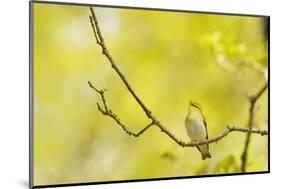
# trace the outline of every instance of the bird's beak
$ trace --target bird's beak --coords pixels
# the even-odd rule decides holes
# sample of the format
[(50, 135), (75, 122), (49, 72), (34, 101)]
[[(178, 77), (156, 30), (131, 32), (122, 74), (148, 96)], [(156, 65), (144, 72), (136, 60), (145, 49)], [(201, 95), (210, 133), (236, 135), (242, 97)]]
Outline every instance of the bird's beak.
[(199, 104), (195, 102), (191, 102), (193, 101), (189, 100), (189, 107), (193, 107), (199, 110), (201, 110), (201, 108), (200, 104)]

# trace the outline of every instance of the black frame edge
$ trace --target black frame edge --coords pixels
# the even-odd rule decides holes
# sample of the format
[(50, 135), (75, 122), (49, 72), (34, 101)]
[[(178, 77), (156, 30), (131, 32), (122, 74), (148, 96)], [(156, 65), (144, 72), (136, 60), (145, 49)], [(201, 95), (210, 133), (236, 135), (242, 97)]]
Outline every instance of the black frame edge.
[(33, 63), (34, 51), (34, 24), (34, 9), (33, 5), (34, 3), (33, 1), (29, 1), (29, 188), (33, 188), (34, 186), (34, 124), (33, 120), (34, 116), (34, 105), (33, 107), (34, 101), (34, 97), (33, 99), (34, 92), (34, 88), (33, 84), (34, 80), (33, 73), (33, 69), (34, 61)]
[(271, 166), (270, 161), (270, 106), (271, 108), (270, 103), (270, 67), (271, 69), (270, 62), (270, 16), (268, 16), (267, 19), (267, 30), (268, 28), (267, 37), (268, 53), (268, 133), (269, 131), (268, 138), (268, 171), (270, 174), (270, 164)]

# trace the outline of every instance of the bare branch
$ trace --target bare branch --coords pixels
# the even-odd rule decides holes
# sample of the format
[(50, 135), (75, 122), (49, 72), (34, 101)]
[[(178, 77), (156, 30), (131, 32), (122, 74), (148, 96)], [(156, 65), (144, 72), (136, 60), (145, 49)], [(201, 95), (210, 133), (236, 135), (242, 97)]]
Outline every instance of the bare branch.
[(97, 37), (97, 33), (95, 25), (93, 21), (93, 17), (91, 16), (89, 16), (90, 21), (93, 31), (93, 32), (95, 36), (96, 42), (97, 44), (101, 44), (101, 42), (98, 36)]
[(103, 115), (108, 116), (115, 120), (116, 123), (121, 126), (122, 129), (129, 135), (131, 135), (137, 137), (147, 130), (150, 127), (155, 123), (152, 122), (150, 123), (145, 127), (139, 131), (140, 132), (135, 133), (129, 130), (127, 126), (121, 122), (120, 118), (108, 108), (105, 97), (104, 92), (107, 90), (99, 90), (95, 87), (94, 86), (89, 80), (88, 82), (89, 86), (96, 92), (99, 94), (102, 100), (104, 109), (102, 109), (98, 102), (97, 105), (98, 109)]
[[(249, 109), (249, 116), (248, 120), (247, 129), (252, 129), (253, 127), (254, 111), (257, 100), (258, 100), (268, 87), (268, 78), (267, 71), (257, 64), (250, 64), (250, 63), (246, 61), (242, 61), (238, 66), (236, 66), (227, 60), (227, 57), (223, 54), (216, 54), (215, 49), (211, 47), (211, 52), (218, 66), (223, 69), (232, 74), (237, 76), (237, 80), (241, 82), (241, 78), (237, 74), (239, 70), (240, 67), (245, 66), (252, 68), (254, 70), (259, 73), (263, 75), (263, 77), (265, 80), (265, 82), (257, 92), (253, 95), (249, 95), (247, 90), (246, 90), (244, 86), (241, 86), (250, 104)], [(241, 171), (244, 172), (246, 171), (246, 168), (248, 156), (248, 151), (251, 138), (251, 132), (248, 132), (246, 136), (243, 152), (241, 156), (241, 162), (242, 160), (241, 167)]]
[(238, 64), (237, 68), (239, 69), (239, 67), (247, 67), (251, 68), (256, 71), (256, 72), (261, 74), (264, 78), (266, 80), (268, 80), (268, 77), (267, 70), (263, 68), (260, 64), (253, 64), (247, 61), (243, 61), (239, 64)]
[(256, 102), (265, 91), (268, 87), (268, 81), (266, 81), (264, 85), (258, 90), (256, 94), (249, 97), (249, 101), (252, 101), (250, 102), (254, 104), (255, 102), (256, 104)]
[[(149, 118), (152, 119), (153, 116), (152, 116), (151, 112), (144, 104), (136, 94), (126, 79), (124, 74), (122, 74), (122, 73), (117, 66), (114, 61), (106, 47), (103, 37), (99, 28), (98, 22), (96, 16), (92, 7), (90, 7), (90, 9), (93, 20), (91, 19), (90, 18), (97, 42), (101, 47), (102, 48), (102, 52), (107, 58), (111, 64), (112, 67), (116, 72), (127, 88), (132, 95), (138, 103)], [(94, 23), (94, 27), (93, 25)]]
[(140, 106), (146, 115), (151, 121), (150, 123), (138, 132), (134, 132), (130, 131), (126, 125), (122, 123), (119, 117), (109, 109), (104, 94), (105, 90), (99, 90), (95, 87), (93, 85), (89, 80), (88, 82), (89, 86), (97, 93), (99, 94), (102, 100), (103, 104), (103, 108), (97, 103), (98, 110), (104, 115), (112, 118), (127, 134), (131, 136), (138, 137), (151, 127), (155, 125), (156, 126), (169, 137), (173, 140), (179, 145), (183, 147), (195, 147), (199, 145), (216, 142), (220, 140), (226, 136), (230, 133), (234, 131), (248, 133), (252, 133), (266, 135), (269, 133), (265, 130), (256, 129), (250, 128), (240, 128), (231, 126), (227, 126), (226, 130), (222, 133), (215, 137), (203, 141), (199, 141), (185, 142), (179, 139), (173, 134), (163, 126), (163, 125), (152, 113), (148, 108), (137, 95), (129, 83), (126, 79), (124, 74), (123, 74), (115, 63), (106, 46), (102, 35), (100, 30), (96, 16), (92, 7), (89, 8), (91, 13), (90, 20), (91, 24), (97, 44), (101, 47), (103, 55), (107, 58), (111, 65), (114, 70), (118, 75), (130, 93)]
[[(217, 142), (228, 135), (230, 133), (234, 131), (238, 132), (251, 133), (259, 134), (263, 136), (264, 135), (268, 135), (268, 131), (266, 130), (257, 129), (253, 128), (243, 128), (231, 126), (227, 126), (227, 127), (224, 132), (223, 132), (217, 136), (203, 141), (199, 141), (185, 142), (176, 138), (176, 137), (167, 130), (161, 130), (164, 132), (177, 143), (181, 146), (184, 147), (195, 147), (199, 145), (207, 144)], [(142, 129), (139, 132), (135, 133), (129, 130), (127, 126), (123, 124), (118, 116), (109, 109), (108, 109), (106, 101), (103, 90), (99, 90), (95, 87), (93, 85), (89, 80), (88, 82), (89, 86), (94, 89), (94, 91), (98, 93), (100, 96), (103, 102), (105, 110), (102, 109), (98, 103), (98, 109), (103, 115), (111, 117), (117, 124), (121, 126), (124, 131), (130, 136), (138, 137), (139, 136), (144, 133), (147, 129), (154, 125), (159, 126), (160, 123), (154, 122), (154, 120)], [(195, 104), (193, 102), (193, 106), (194, 105), (199, 108), (200, 107)]]
[(264, 135), (268, 135), (268, 131), (266, 130), (251, 128), (244, 128), (231, 126), (227, 126), (225, 130), (225, 131), (215, 137), (207, 139), (209, 140), (200, 141), (192, 142), (194, 141), (187, 143), (183, 143), (182, 147), (194, 147), (199, 145), (208, 144), (212, 143), (217, 142), (225, 137), (230, 133), (235, 131), (237, 132), (252, 133), (259, 134), (263, 136)]
[(241, 128), (232, 126), (228, 126), (228, 129), (231, 131), (235, 131), (242, 132), (251, 133), (260, 134), (261, 136), (266, 135), (268, 135), (268, 131), (263, 129), (253, 128), (254, 127), (248, 128)]
[(262, 67), (261, 65), (257, 64), (253, 64), (248, 61), (242, 61), (235, 66), (232, 62), (229, 61), (229, 57), (222, 53), (216, 53), (214, 48), (212, 46), (211, 51), (211, 53), (217, 65), (224, 70), (238, 77), (238, 80), (241, 80), (237, 74), (239, 73), (239, 71), (242, 67), (246, 67), (250, 68), (254, 70), (258, 73), (262, 75), (265, 80), (267, 80), (268, 79), (267, 70)]
[[(248, 129), (252, 129), (253, 127), (254, 114), (254, 110), (256, 105), (257, 100), (258, 100), (268, 87), (268, 81), (266, 81), (264, 85), (253, 95), (248, 97), (250, 105), (249, 110), (249, 115), (248, 126), (247, 124)], [(248, 151), (251, 138), (251, 133), (247, 133), (245, 142), (243, 152), (241, 156), (241, 160), (242, 162), (241, 167), (241, 171), (244, 172), (246, 171), (246, 167), (248, 158)]]
[[(247, 61), (243, 61), (236, 66), (228, 60), (230, 58), (225, 55), (220, 53), (218, 54), (217, 55), (214, 48), (211, 48), (211, 53), (214, 58), (215, 61), (218, 66), (219, 67), (224, 70), (234, 75), (239, 83), (241, 83), (242, 79), (240, 74), (239, 76), (239, 71), (241, 67), (247, 67), (251, 68), (256, 71), (256, 72), (261, 74), (266, 81), (268, 80), (268, 77), (267, 70), (262, 68), (263, 67), (258, 64), (251, 64), (251, 63)], [(245, 96), (249, 97), (249, 94), (245, 87), (245, 86), (242, 85), (242, 86)], [(268, 87), (266, 87), (267, 83), (266, 83), (263, 90), (264, 90)], [(257, 98), (259, 98), (259, 95), (257, 95)], [(261, 92), (262, 93), (263, 93), (262, 89)], [(255, 100), (257, 99), (252, 99)]]
[[(160, 130), (166, 134), (176, 142), (177, 144), (182, 145), (182, 141), (176, 138), (176, 136), (166, 129), (159, 120), (157, 120), (155, 116), (152, 113), (147, 107), (136, 94), (135, 92), (126, 79), (125, 76), (119, 69), (115, 63), (113, 59), (109, 53), (106, 46), (102, 35), (100, 30), (96, 16), (92, 7), (90, 7), (91, 14), (90, 19), (91, 24), (93, 28), (94, 35), (96, 39), (102, 50), (102, 52), (106, 57), (110, 63), (112, 67), (118, 75), (130, 93), (141, 107), (144, 112), (145, 112), (146, 116), (150, 119), (153, 124), (151, 125), (156, 125)], [(108, 115), (114, 119), (115, 116), (114, 116), (106, 111), (100, 111), (105, 115), (109, 114)], [(121, 125), (124, 130), (125, 126), (124, 128), (125, 125), (121, 124)], [(100, 94), (103, 99), (105, 97), (104, 96), (99, 93)], [(100, 110), (102, 110), (99, 106), (98, 104), (99, 111)], [(115, 121), (117, 120), (119, 119), (115, 119)], [(129, 130), (125, 130), (126, 132)]]
[(103, 104), (103, 108), (102, 109), (98, 102), (97, 105), (98, 109), (103, 115), (108, 116), (115, 120), (116, 123), (121, 126), (122, 129), (129, 135), (131, 135), (137, 137), (141, 135), (143, 133), (150, 127), (154, 125), (154, 123), (152, 122), (150, 123), (145, 127), (139, 131), (140, 132), (135, 133), (129, 130), (127, 126), (121, 122), (120, 118), (108, 108), (104, 93), (106, 91), (104, 90), (99, 90), (95, 87), (94, 86), (89, 80), (88, 82), (89, 86), (96, 92), (99, 94), (102, 100)]

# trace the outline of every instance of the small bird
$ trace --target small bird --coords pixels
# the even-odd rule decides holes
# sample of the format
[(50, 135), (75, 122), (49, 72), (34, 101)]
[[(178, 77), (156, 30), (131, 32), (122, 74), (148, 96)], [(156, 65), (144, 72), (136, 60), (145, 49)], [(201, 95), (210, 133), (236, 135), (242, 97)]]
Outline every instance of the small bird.
[[(207, 139), (208, 139), (208, 134), (206, 121), (204, 115), (203, 115), (199, 104), (195, 103), (190, 101), (189, 104), (188, 112), (185, 120), (185, 124), (186, 130), (188, 135), (192, 141), (201, 141)], [(202, 160), (205, 160), (207, 158), (211, 158), (211, 156), (209, 150), (209, 145), (207, 144), (203, 144), (205, 145), (201, 145), (197, 146), (197, 148), (200, 152), (201, 154)]]

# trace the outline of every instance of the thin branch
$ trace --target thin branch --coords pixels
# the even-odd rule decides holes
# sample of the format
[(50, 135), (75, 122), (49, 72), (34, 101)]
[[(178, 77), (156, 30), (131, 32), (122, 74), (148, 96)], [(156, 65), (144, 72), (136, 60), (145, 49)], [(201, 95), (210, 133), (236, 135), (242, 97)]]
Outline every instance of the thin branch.
[(248, 61), (242, 61), (235, 66), (234, 64), (229, 61), (229, 57), (222, 53), (216, 53), (214, 47), (212, 47), (211, 50), (211, 54), (213, 57), (217, 65), (224, 70), (238, 77), (238, 80), (242, 80), (239, 77), (238, 73), (240, 68), (243, 67), (247, 67), (251, 68), (257, 72), (258, 73), (262, 75), (265, 80), (267, 80), (268, 79), (267, 70), (258, 64), (253, 64)]
[(265, 91), (268, 87), (268, 81), (266, 81), (264, 85), (259, 89), (255, 95), (248, 97), (251, 99), (249, 99), (253, 104), (256, 103), (256, 102)]
[(238, 132), (251, 133), (260, 134), (261, 136), (266, 135), (268, 135), (268, 131), (266, 130), (259, 129), (253, 128), (246, 128), (230, 126), (227, 126), (224, 132), (223, 132), (215, 137), (211, 138), (207, 139), (209, 140), (200, 141), (192, 142), (194, 141), (187, 143), (183, 143), (182, 147), (195, 147), (199, 145), (208, 144), (212, 143), (217, 142), (225, 137), (230, 133), (235, 131)]
[(238, 63), (237, 69), (239, 69), (239, 67), (247, 67), (251, 68), (256, 71), (256, 72), (261, 74), (265, 80), (268, 80), (268, 77), (267, 70), (262, 67), (261, 65), (256, 63), (254, 64), (247, 61), (242, 61), (239, 65)]
[(91, 16), (89, 16), (90, 22), (93, 30), (94, 36), (95, 34), (96, 43), (99, 44), (101, 43), (99, 38), (96, 33), (97, 33), (95, 25), (93, 21), (93, 17)]
[(154, 122), (149, 123), (148, 125), (139, 131), (140, 132), (135, 133), (129, 130), (127, 126), (121, 122), (120, 118), (114, 113), (113, 112), (113, 111), (108, 108), (104, 93), (106, 91), (104, 90), (99, 90), (95, 87), (94, 86), (89, 80), (88, 82), (89, 86), (96, 92), (99, 94), (102, 100), (103, 104), (103, 108), (101, 107), (99, 103), (97, 103), (98, 110), (103, 114), (103, 115), (108, 116), (115, 120), (116, 123), (121, 126), (121, 127), (130, 137), (131, 135), (137, 137), (141, 135), (143, 133), (149, 128), (154, 125)]
[[(255, 93), (257, 94), (248, 97), (250, 105), (249, 108), (249, 115), (248, 126), (247, 124), (248, 129), (252, 129), (253, 127), (254, 114), (254, 110), (256, 105), (257, 100), (258, 100), (268, 87), (268, 82), (266, 81), (264, 85)], [(243, 152), (241, 156), (241, 160), (242, 162), (241, 167), (241, 171), (244, 172), (246, 171), (246, 167), (248, 159), (248, 151), (251, 138), (251, 133), (247, 133), (245, 142)]]
[[(251, 64), (251, 63), (247, 61), (243, 61), (236, 66), (227, 59), (229, 59), (226, 55), (222, 54), (216, 54), (214, 47), (212, 47), (211, 50), (211, 55), (213, 56), (216, 63), (220, 68), (234, 75), (239, 83), (241, 83), (242, 79), (240, 74), (239, 76), (239, 71), (241, 67), (247, 67), (251, 68), (256, 71), (256, 72), (261, 74), (266, 81), (268, 80), (267, 70), (262, 68), (259, 64)], [(246, 86), (241, 85), (242, 88), (245, 95), (245, 96), (249, 97), (249, 94), (245, 87)], [(259, 98), (258, 96), (257, 98)], [(266, 87), (265, 88), (266, 90)]]
[(109, 53), (106, 46), (102, 35), (100, 30), (96, 16), (92, 7), (90, 7), (91, 15), (91, 17), (94, 19), (90, 19), (92, 27), (94, 24), (93, 31), (96, 32), (95, 35), (97, 42), (100, 46), (102, 50), (102, 53), (106, 56), (110, 63), (112, 67), (116, 72), (125, 85), (128, 90), (140, 106), (145, 113), (148, 118), (153, 122), (153, 124), (160, 128), (161, 131), (165, 133), (176, 142), (181, 145), (181, 141), (174, 135), (163, 126), (159, 120), (157, 120), (150, 110), (147, 107), (136, 94), (135, 92), (126, 79), (125, 76), (119, 69), (115, 63), (112, 57)]
[[(255, 95), (249, 95), (246, 89), (243, 86), (243, 90), (247, 97), (250, 104), (249, 109), (249, 118), (248, 123), (247, 125), (248, 129), (252, 129), (253, 125), (254, 113), (255, 106), (257, 101), (260, 97), (265, 91), (268, 87), (267, 75), (265, 71), (256, 66), (251, 66), (253, 69), (262, 74), (263, 74), (264, 78), (266, 81), (264, 85), (259, 89)], [(241, 157), (241, 162), (242, 160), (241, 167), (241, 171), (244, 172), (246, 171), (246, 167), (248, 159), (248, 152), (249, 146), (251, 139), (251, 132), (248, 132), (246, 136), (246, 138), (243, 150)], [(218, 58), (217, 61), (216, 61), (219, 66), (223, 69), (231, 73), (232, 74), (236, 74), (238, 70), (238, 68), (233, 66), (232, 64), (228, 62), (223, 60), (223, 58), (222, 57), (220, 62)], [(250, 66), (250, 64), (245, 64), (246, 66)], [(240, 81), (239, 77), (238, 80)]]
[(102, 35), (100, 30), (98, 22), (96, 16), (92, 7), (90, 7), (91, 14), (90, 18), (94, 18), (92, 19), (90, 19), (93, 30), (95, 34), (94, 34), (98, 44), (99, 44), (102, 49), (102, 52), (107, 58), (111, 64), (112, 67), (116, 72), (127, 88), (132, 95), (138, 103), (149, 118), (152, 119), (153, 117), (150, 110), (149, 110), (136, 94), (126, 79), (124, 74), (120, 71), (118, 67), (115, 63), (106, 46)]
[(93, 85), (89, 80), (88, 82), (89, 86), (97, 93), (99, 94), (102, 100), (103, 104), (103, 108), (97, 103), (98, 110), (104, 115), (112, 118), (127, 134), (131, 136), (138, 137), (151, 127), (155, 125), (156, 126), (179, 145), (183, 147), (193, 147), (204, 144), (217, 142), (226, 136), (231, 132), (235, 131), (239, 132), (252, 133), (264, 135), (268, 134), (266, 130), (262, 130), (250, 128), (239, 128), (231, 126), (228, 126), (224, 132), (216, 137), (208, 139), (209, 140), (199, 141), (185, 142), (179, 139), (167, 129), (163, 125), (152, 113), (137, 95), (131, 86), (126, 79), (124, 74), (123, 74), (115, 63), (112, 57), (106, 47), (105, 42), (100, 30), (96, 16), (92, 7), (90, 7), (91, 17), (90, 15), (90, 20), (96, 40), (97, 44), (101, 47), (103, 56), (105, 55), (114, 70), (118, 75), (130, 93), (140, 106), (146, 115), (151, 121), (151, 122), (137, 133), (130, 131), (126, 125), (122, 123), (119, 117), (108, 108), (104, 94), (105, 90), (99, 90), (95, 87)]
[[(257, 101), (260, 97), (265, 91), (268, 87), (268, 80), (267, 71), (257, 64), (250, 64), (249, 62), (245, 61), (244, 61), (237, 66), (235, 66), (231, 63), (228, 61), (226, 56), (222, 54), (217, 55), (215, 52), (214, 48), (211, 48), (211, 52), (216, 61), (217, 65), (223, 69), (234, 75), (238, 73), (239, 69), (241, 66), (245, 66), (249, 67), (253, 69), (257, 72), (262, 74), (265, 80), (265, 82), (257, 92), (253, 95), (249, 95), (247, 90), (242, 86), (245, 94), (248, 99), (250, 105), (249, 108), (249, 117), (247, 127), (247, 129), (252, 129), (253, 127), (254, 112), (255, 106)], [(246, 171), (246, 167), (248, 159), (248, 151), (251, 138), (251, 132), (247, 132), (246, 138), (243, 150), (241, 157), (241, 171), (244, 172)], [(237, 80), (241, 82), (241, 79), (238, 74)]]
[[(251, 128), (243, 128), (231, 126), (227, 126), (224, 132), (223, 132), (217, 136), (209, 139), (208, 140), (200, 141), (185, 142), (183, 141), (178, 139), (167, 130), (163, 132), (165, 132), (169, 133), (171, 138), (182, 147), (195, 147), (199, 145), (207, 144), (217, 142), (225, 137), (230, 133), (234, 131), (238, 132), (251, 133), (259, 134), (263, 136), (264, 135), (268, 135), (268, 131), (266, 130)], [(120, 118), (109, 109), (107, 105), (103, 90), (99, 90), (95, 87), (93, 85), (89, 80), (88, 82), (89, 86), (94, 89), (95, 92), (99, 94), (103, 102), (104, 107), (104, 111), (97, 103), (98, 109), (103, 115), (111, 117), (117, 124), (121, 126), (124, 131), (130, 136), (138, 137), (142, 134), (149, 128), (154, 125), (159, 126), (153, 121), (146, 126), (142, 129), (139, 132), (135, 133), (129, 130), (129, 129), (126, 125), (121, 122)]]

